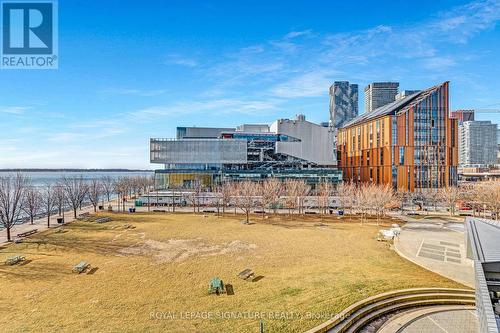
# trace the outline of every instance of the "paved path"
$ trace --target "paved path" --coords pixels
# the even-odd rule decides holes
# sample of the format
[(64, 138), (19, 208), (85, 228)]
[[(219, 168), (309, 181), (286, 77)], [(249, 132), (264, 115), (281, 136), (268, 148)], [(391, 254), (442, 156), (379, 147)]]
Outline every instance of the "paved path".
[[(17, 234), (21, 233), (35, 229), (38, 229), (39, 232), (47, 229), (47, 219), (48, 218), (44, 217), (39, 219), (34, 220), (34, 222), (32, 225), (29, 221), (25, 223), (16, 225), (11, 229), (11, 239), (14, 240), (18, 239)], [(73, 212), (72, 210), (66, 210), (64, 214), (65, 223), (74, 221)], [(7, 243), (7, 237), (5, 229), (0, 229), (0, 245)], [(59, 226), (57, 223), (57, 218), (62, 216), (60, 216), (57, 214), (51, 216), (50, 221), (51, 229)], [(77, 210), (77, 215), (85, 212), (92, 213), (94, 212), (93, 206), (88, 206), (82, 207), (82, 210)], [(114, 210), (117, 210), (117, 200), (111, 200), (111, 202), (104, 202), (105, 209), (107, 209), (108, 205), (111, 204)], [(126, 209), (132, 206), (134, 202), (133, 200), (129, 200), (126, 204)]]
[(474, 289), (474, 281), (473, 262), (466, 258), (466, 250), (464, 228), (464, 223), (437, 217), (431, 217), (424, 219), (415, 219), (404, 216), (399, 217), (407, 222), (400, 235), (395, 241), (395, 250), (403, 257), (427, 269), (470, 287)]
[(396, 331), (398, 333), (478, 333), (478, 327), (477, 316), (474, 310), (449, 310), (451, 311), (446, 311), (429, 314), (421, 317), (412, 322), (403, 329)]

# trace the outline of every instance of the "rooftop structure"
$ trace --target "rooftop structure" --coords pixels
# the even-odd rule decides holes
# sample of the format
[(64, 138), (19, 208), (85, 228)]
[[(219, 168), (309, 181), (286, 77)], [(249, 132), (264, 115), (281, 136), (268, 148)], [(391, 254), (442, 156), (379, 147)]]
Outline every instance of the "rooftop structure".
[(451, 112), (450, 113), (450, 118), (455, 119), (456, 119), (460, 122), (469, 121), (474, 121), (474, 110), (456, 110)]
[(416, 93), (420, 92), (420, 90), (403, 90), (396, 94), (395, 99), (396, 101), (407, 97)]

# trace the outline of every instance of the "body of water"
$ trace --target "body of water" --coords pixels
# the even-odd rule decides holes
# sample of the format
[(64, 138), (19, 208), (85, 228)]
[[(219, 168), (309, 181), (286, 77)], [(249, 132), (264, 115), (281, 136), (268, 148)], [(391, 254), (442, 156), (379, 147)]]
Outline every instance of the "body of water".
[[(109, 176), (114, 179), (117, 179), (125, 177), (152, 176), (154, 172), (134, 171), (122, 171), (124, 172), (116, 171), (26, 171), (21, 173), (30, 179), (32, 185), (35, 186), (42, 187), (48, 184), (54, 185), (64, 177), (81, 177), (85, 180), (98, 179), (105, 176)], [(0, 177), (4, 177), (10, 175), (15, 175), (17, 172), (4, 171), (0, 171)]]

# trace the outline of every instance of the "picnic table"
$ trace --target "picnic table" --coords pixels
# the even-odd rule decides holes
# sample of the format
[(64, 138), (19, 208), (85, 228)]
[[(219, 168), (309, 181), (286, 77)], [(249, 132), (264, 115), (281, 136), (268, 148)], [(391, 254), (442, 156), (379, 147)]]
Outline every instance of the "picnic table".
[(17, 234), (17, 237), (25, 237), (33, 234), (37, 232), (39, 230), (37, 229), (32, 229), (32, 230), (24, 232)]
[(112, 219), (108, 217), (103, 217), (101, 218), (97, 218), (95, 221), (95, 222), (100, 223), (104, 223), (112, 221)]
[(91, 215), (90, 214), (89, 212), (84, 212), (86, 213), (82, 213), (78, 215), (77, 219), (79, 220), (87, 218)]
[(253, 281), (253, 280), (255, 276), (254, 271), (253, 273), (252, 269), (247, 268), (238, 274), (238, 277), (244, 280), (249, 281)]
[(210, 281), (209, 286), (209, 294), (217, 294), (226, 293), (223, 281), (219, 278), (217, 277), (215, 277)]
[(83, 272), (88, 268), (90, 267), (90, 265), (89, 263), (85, 261), (81, 261), (80, 263), (73, 267), (73, 272), (77, 273), (79, 274)]
[(8, 265), (14, 265), (20, 262), (25, 260), (25, 257), (20, 255), (16, 255), (18, 256), (13, 256), (6, 259), (5, 264)]

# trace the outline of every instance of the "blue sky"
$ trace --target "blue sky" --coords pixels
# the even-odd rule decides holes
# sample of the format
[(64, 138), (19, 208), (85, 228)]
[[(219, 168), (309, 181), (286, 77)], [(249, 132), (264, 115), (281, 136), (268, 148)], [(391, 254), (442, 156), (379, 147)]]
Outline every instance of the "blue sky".
[[(500, 109), (500, 0), (484, 1), (404, 1), (365, 1), (356, 5), (346, 1), (129, 1), (59, 0), (59, 70), (0, 70), (0, 168), (16, 167), (149, 168), (148, 145), (150, 137), (175, 137), (175, 126), (231, 126), (243, 123), (269, 123), (278, 118), (289, 118), (303, 112), (308, 119), (317, 122), (328, 120), (328, 87), (334, 80), (347, 80), (360, 85), (360, 92), (369, 81), (399, 80), (401, 89), (421, 89), (446, 80), (450, 80), (451, 108)], [(475, 117), (500, 123), (500, 113), (484, 111)], [(360, 113), (365, 108), (360, 93)]]

